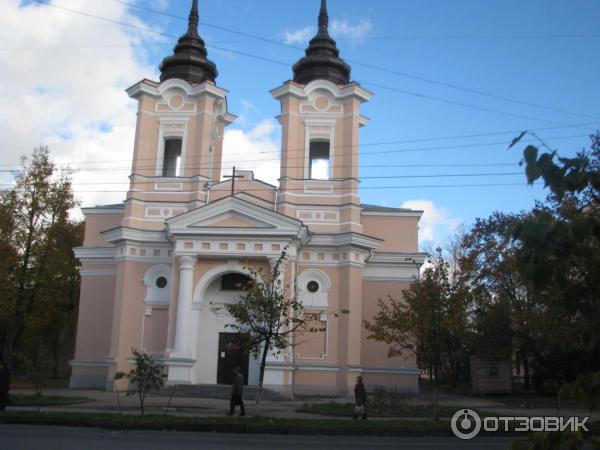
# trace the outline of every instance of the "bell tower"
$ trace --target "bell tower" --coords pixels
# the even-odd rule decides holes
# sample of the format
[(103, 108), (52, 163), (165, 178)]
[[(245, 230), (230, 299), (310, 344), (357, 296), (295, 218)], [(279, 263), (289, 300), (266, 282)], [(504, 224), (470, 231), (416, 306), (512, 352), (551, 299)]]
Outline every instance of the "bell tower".
[(130, 188), (128, 195), (127, 211), (123, 222), (124, 226), (148, 228), (154, 219), (156, 228), (160, 227), (165, 219), (206, 204), (210, 185), (220, 181), (224, 127), (232, 123), (236, 118), (227, 111), (227, 91), (215, 85), (218, 72), (215, 63), (209, 60), (205, 43), (198, 31), (199, 17), (198, 0), (193, 0), (186, 33), (179, 38), (172, 55), (165, 57), (160, 67), (160, 83), (144, 80), (126, 90), (130, 96), (139, 102)]
[[(361, 104), (372, 99), (372, 94), (350, 79), (351, 68), (341, 57), (335, 41), (330, 35), (328, 29), (329, 19), (326, 0), (322, 0), (318, 21), (318, 32), (310, 42), (303, 57), (293, 66), (294, 78), (270, 93), (281, 102), (281, 114), (278, 118), (282, 128), (282, 136), (280, 212), (298, 218), (319, 228), (333, 232), (362, 231), (360, 223), (360, 200), (358, 194), (359, 128), (367, 124), (369, 120), (360, 113)], [(333, 212), (318, 214), (304, 211), (304, 205), (328, 205)], [(334, 228), (334, 215), (338, 226)]]

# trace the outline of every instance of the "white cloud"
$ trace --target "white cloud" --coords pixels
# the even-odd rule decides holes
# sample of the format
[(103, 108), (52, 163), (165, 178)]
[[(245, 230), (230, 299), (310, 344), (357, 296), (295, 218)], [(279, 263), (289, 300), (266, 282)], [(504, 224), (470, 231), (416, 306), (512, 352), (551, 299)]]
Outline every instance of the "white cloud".
[(283, 33), (283, 42), (289, 45), (298, 44), (307, 44), (310, 40), (316, 33), (315, 28), (311, 26), (309, 26), (296, 30), (287, 31)]
[(168, 8), (170, 0), (152, 0), (152, 5), (153, 9), (164, 10), (165, 10)]
[(330, 28), (331, 33), (334, 38), (344, 38), (359, 42), (366, 38), (373, 28), (371, 21), (367, 18), (363, 18), (355, 23), (351, 23), (345, 20), (340, 20), (336, 19), (332, 21)]
[(438, 206), (431, 200), (420, 199), (418, 200), (411, 200), (405, 201), (402, 205), (403, 208), (407, 208), (425, 211), (419, 223), (419, 239), (421, 246), (428, 243), (434, 243), (438, 245), (444, 241), (448, 235), (452, 234), (460, 224), (461, 220), (456, 217), (452, 217), (450, 211), (443, 207)]
[(230, 175), (233, 165), (238, 170), (253, 170), (255, 178), (277, 186), (280, 170), (280, 144), (278, 134), (278, 124), (272, 119), (266, 119), (261, 121), (249, 131), (235, 128), (226, 130), (224, 137), (224, 145), (222, 171), (223, 175)]
[[(347, 39), (356, 42), (362, 42), (369, 34), (373, 28), (372, 21), (368, 18), (363, 18), (356, 22), (350, 22), (346, 20), (336, 19), (331, 21), (329, 29), (332, 36), (337, 39)], [(306, 27), (294, 30), (285, 31), (282, 35), (284, 43), (291, 45), (305, 45), (315, 36), (317, 29), (313, 26), (306, 26)]]
[[(0, 164), (18, 164), (20, 155), (29, 155), (36, 145), (49, 145), (53, 159), (61, 164), (71, 163), (73, 167), (80, 168), (74, 178), (76, 195), (85, 205), (123, 201), (128, 185), (128, 174), (130, 170), (136, 117), (136, 104), (124, 93), (125, 88), (146, 77), (157, 78), (157, 68), (146, 63), (143, 47), (135, 45), (149, 40), (154, 43), (158, 37), (129, 30), (112, 23), (96, 20), (55, 8), (34, 4), (23, 5), (19, 0), (2, 0), (2, 13), (0, 17), (0, 40), (4, 49), (22, 49), (14, 51), (0, 51), (0, 137)], [(71, 0), (66, 7), (146, 28), (153, 28), (130, 13), (125, 5), (114, 2), (90, 0)], [(88, 48), (108, 41), (113, 46), (104, 48)], [(95, 182), (123, 184), (91, 184)], [(100, 191), (120, 191), (114, 193)]]

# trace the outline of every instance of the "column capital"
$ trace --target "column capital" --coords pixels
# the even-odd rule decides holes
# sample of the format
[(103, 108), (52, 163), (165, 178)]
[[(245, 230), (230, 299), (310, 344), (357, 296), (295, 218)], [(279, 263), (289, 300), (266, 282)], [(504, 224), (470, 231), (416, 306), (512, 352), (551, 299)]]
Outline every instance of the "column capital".
[(193, 256), (189, 256), (185, 255), (186, 256), (179, 256), (177, 257), (180, 267), (180, 269), (193, 269), (195, 263), (197, 259), (197, 258)]

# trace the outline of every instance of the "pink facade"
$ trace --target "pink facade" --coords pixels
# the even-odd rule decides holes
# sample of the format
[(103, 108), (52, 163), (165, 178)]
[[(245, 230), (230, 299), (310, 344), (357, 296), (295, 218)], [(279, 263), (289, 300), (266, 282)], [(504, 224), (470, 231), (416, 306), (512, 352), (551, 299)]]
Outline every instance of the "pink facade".
[[(289, 295), (296, 295), (324, 332), (308, 333), (280, 357), (269, 359), (264, 384), (275, 390), (329, 394), (346, 393), (360, 374), (368, 385), (394, 386), (407, 391), (416, 391), (419, 371), (412, 353), (388, 359), (386, 345), (368, 339), (363, 323), (376, 313), (378, 299), (399, 296), (417, 274), (425, 256), (418, 252), (418, 224), (422, 211), (361, 205), (358, 188), (359, 129), (369, 121), (360, 114), (361, 105), (373, 95), (354, 82), (339, 82), (335, 71), (318, 66), (310, 57), (295, 67), (295, 78), (271, 92), (281, 104), (282, 148), (280, 184), (276, 187), (255, 179), (251, 172), (243, 172), (231, 196), (231, 180), (220, 181), (224, 128), (236, 119), (227, 110), (227, 92), (216, 85), (209, 60), (185, 71), (184, 56), (176, 54), (163, 62), (161, 82), (143, 80), (127, 91), (139, 106), (131, 184), (123, 204), (84, 209), (86, 230), (84, 246), (74, 250), (82, 263), (81, 302), (71, 384), (73, 388), (112, 388), (114, 373), (130, 368), (132, 348), (144, 350), (165, 365), (170, 384), (218, 384), (225, 356), (219, 341), (231, 319), (221, 306), (237, 300), (241, 292), (224, 288), (227, 274), (245, 274), (244, 265), (269, 268), (287, 246), (289, 252), (284, 275)], [(200, 45), (193, 31), (195, 4), (190, 15), (190, 31), (179, 40), (186, 45)], [(257, 363), (250, 356), (247, 371), (249, 385), (258, 382)], [(321, 10), (319, 33), (325, 33), (326, 8)], [(318, 34), (310, 46), (330, 42)], [(347, 309), (349, 314), (334, 314)]]

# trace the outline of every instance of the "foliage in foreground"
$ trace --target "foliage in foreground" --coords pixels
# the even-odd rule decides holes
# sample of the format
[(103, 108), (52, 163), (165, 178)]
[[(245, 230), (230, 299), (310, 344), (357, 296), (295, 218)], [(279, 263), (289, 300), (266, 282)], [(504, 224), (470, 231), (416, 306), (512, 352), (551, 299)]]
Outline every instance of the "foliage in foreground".
[(16, 368), (32, 373), (49, 373), (57, 377), (71, 355), (74, 334), (79, 291), (79, 277), (78, 264), (72, 252), (73, 247), (81, 245), (83, 234), (82, 224), (69, 220), (69, 211), (76, 206), (72, 191), (70, 171), (57, 168), (50, 160), (48, 148), (37, 148), (30, 159), (22, 158), (22, 168), (14, 174), (15, 186), (0, 193), (0, 281), (2, 285), (2, 294), (0, 298), (0, 360), (12, 370)]
[(143, 416), (145, 411), (144, 408), (146, 398), (151, 391), (159, 390), (164, 384), (164, 380), (162, 374), (162, 367), (155, 362), (152, 357), (144, 352), (132, 349), (134, 360), (134, 368), (126, 373), (122, 372), (118, 372), (114, 375), (115, 380), (126, 378), (133, 388), (128, 390), (126, 395), (137, 395), (140, 403), (141, 416)]

